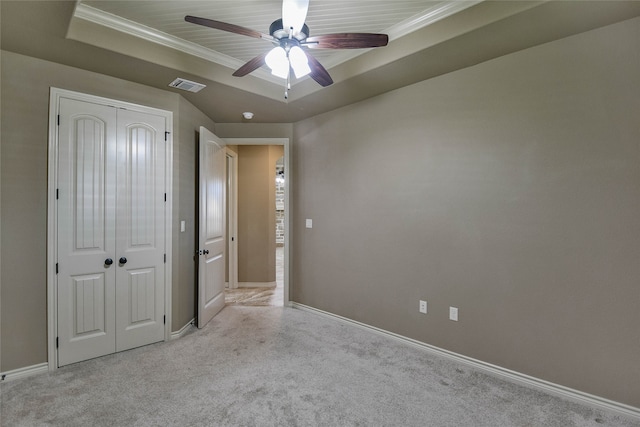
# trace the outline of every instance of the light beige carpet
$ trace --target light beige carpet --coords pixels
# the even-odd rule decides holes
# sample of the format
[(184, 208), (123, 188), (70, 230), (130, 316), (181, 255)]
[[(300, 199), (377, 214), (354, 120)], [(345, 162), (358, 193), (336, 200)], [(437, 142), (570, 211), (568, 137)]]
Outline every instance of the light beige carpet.
[(202, 329), (191, 329), (181, 338), (63, 367), (55, 372), (0, 383), (0, 425), (14, 427), (53, 426), (69, 427), (226, 426), (261, 427), (300, 426), (510, 427), (638, 427), (640, 421), (625, 418), (499, 379), (392, 339), (349, 325), (292, 308), (228, 306)]

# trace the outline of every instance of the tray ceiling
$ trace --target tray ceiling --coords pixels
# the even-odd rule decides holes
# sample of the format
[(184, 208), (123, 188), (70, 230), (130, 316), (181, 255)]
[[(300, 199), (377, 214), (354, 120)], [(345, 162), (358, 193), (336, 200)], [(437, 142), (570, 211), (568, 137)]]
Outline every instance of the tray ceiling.
[(382, 48), (358, 50), (313, 50), (312, 54), (327, 68), (335, 83), (325, 89), (308, 77), (294, 83), (288, 101), (283, 98), (283, 82), (262, 68), (242, 78), (232, 77), (232, 72), (247, 61), (270, 48), (269, 42), (186, 23), (183, 16), (193, 15), (231, 23), (266, 33), (270, 24), (281, 16), (281, 0), (136, 1), (52, 0), (41, 1), (1, 0), (1, 49), (176, 92), (167, 85), (178, 77), (208, 85), (198, 93), (179, 91), (181, 95), (215, 121), (225, 123), (243, 122), (242, 111), (254, 111), (254, 122), (292, 122), (347, 105), (405, 86), (540, 44), (640, 15), (640, 1), (491, 1), (311, 0), (307, 21), (312, 36), (340, 32), (382, 32), (389, 35), (390, 44)]
[[(186, 14), (222, 21), (267, 33), (271, 23), (281, 17), (282, 2), (278, 0), (240, 1), (99, 1), (81, 1), (76, 10), (75, 16), (93, 20), (104, 25), (118, 25), (124, 31), (133, 24), (143, 25), (147, 35), (155, 31), (157, 40), (169, 36), (211, 51), (211, 58), (215, 63), (217, 58), (223, 64), (236, 62), (241, 65), (269, 48), (269, 42), (190, 24), (183, 20)], [(311, 1), (306, 22), (313, 35), (347, 32), (389, 33), (391, 41), (445, 17), (472, 6), (480, 1), (389, 1), (351, 1), (318, 0)], [(314, 50), (313, 55), (329, 68), (358, 55), (362, 50)]]

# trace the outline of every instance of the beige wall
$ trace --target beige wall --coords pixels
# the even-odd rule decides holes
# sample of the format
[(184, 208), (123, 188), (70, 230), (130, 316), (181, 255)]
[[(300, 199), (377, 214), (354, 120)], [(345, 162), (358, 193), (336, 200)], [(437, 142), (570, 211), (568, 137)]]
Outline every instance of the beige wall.
[[(640, 197), (640, 129), (636, 122), (640, 104), (639, 19), (635, 19), (507, 56), (396, 91), (292, 125), (216, 124), (213, 129), (221, 137), (294, 137), (292, 178), (293, 204), (292, 299), (478, 359), (640, 408), (639, 311)], [(1, 184), (1, 371), (46, 362), (46, 215), (48, 90), (52, 86), (173, 110), (177, 157), (174, 179), (188, 180), (193, 139), (187, 129), (199, 120), (199, 114), (171, 93), (2, 51)], [(191, 244), (189, 238), (174, 234), (174, 324), (174, 330), (192, 315), (188, 294), (194, 291), (185, 251)], [(189, 194), (181, 195), (188, 183), (179, 181), (175, 222), (190, 217)], [(449, 305), (460, 308), (460, 322), (446, 320)], [(429, 315), (418, 314), (418, 299), (429, 300)], [(304, 229), (304, 218), (314, 218), (314, 229)]]
[(238, 157), (238, 282), (275, 282), (275, 163), (283, 154), (283, 146), (263, 146), (241, 145), (237, 147)]
[(293, 125), (289, 123), (216, 123), (214, 134), (222, 138), (287, 138), (291, 139), (293, 134)]
[(192, 222), (194, 217), (193, 190), (195, 183), (191, 177), (195, 168), (195, 130), (201, 123), (213, 128), (213, 123), (177, 94), (57, 64), (3, 51), (1, 65), (1, 100), (2, 106), (1, 153), (1, 262), (3, 267), (0, 274), (1, 286), (1, 372), (47, 362), (47, 325), (46, 248), (47, 226), (47, 158), (49, 90), (52, 86), (174, 111), (174, 176), (173, 295), (173, 329), (181, 327), (194, 316), (193, 303), (193, 264), (188, 263), (193, 254), (193, 237), (179, 232), (179, 218)]
[[(640, 408), (640, 237), (640, 49), (640, 20), (636, 19), (533, 48), (398, 90), (295, 124), (293, 148), (293, 300), (480, 360)], [(459, 307), (459, 322), (448, 321), (448, 306)], [(428, 315), (418, 313), (418, 300), (428, 299)], [(305, 229), (305, 218), (313, 218), (313, 229)]]

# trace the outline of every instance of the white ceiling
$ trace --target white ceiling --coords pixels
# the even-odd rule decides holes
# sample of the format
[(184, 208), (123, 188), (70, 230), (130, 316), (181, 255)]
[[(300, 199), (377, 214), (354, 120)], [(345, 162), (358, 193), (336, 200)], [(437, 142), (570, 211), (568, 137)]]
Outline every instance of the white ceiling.
[[(282, 0), (201, 1), (139, 1), (81, 0), (74, 11), (74, 19), (82, 19), (165, 46), (189, 53), (212, 62), (234, 69), (269, 49), (270, 42), (188, 23), (184, 19), (186, 14), (230, 23), (268, 34), (270, 24), (281, 17)], [(325, 0), (311, 0), (306, 21), (312, 35), (352, 32), (377, 33), (389, 34), (390, 42), (481, 2), (481, 0), (453, 1), (427, 1), (423, 0), (399, 1), (366, 0), (354, 1)], [(314, 49), (312, 53), (328, 70), (367, 51), (362, 49), (336, 50)], [(276, 83), (283, 83), (264, 69), (253, 74), (259, 78)]]
[[(242, 78), (233, 77), (231, 73), (245, 62), (270, 48), (269, 42), (186, 23), (183, 16), (194, 15), (226, 22), (267, 33), (270, 23), (281, 17), (281, 0), (235, 0), (231, 1), (155, 0), (98, 1), (88, 0), (0, 0), (0, 42), (3, 50), (46, 60), (178, 93), (217, 123), (243, 123), (242, 111), (255, 112), (252, 123), (290, 123), (382, 94), (389, 91), (515, 52), (640, 15), (640, 0), (593, 0), (443, 1), (361, 0), (355, 1), (311, 0), (307, 22), (312, 35), (340, 32), (383, 32), (390, 35), (390, 43), (386, 47), (362, 50), (312, 51), (333, 77), (334, 84), (324, 88), (308, 77), (294, 84), (288, 100), (283, 99), (283, 80), (272, 77), (266, 69), (260, 69)], [(204, 83), (208, 86), (197, 94), (167, 87), (177, 77)]]

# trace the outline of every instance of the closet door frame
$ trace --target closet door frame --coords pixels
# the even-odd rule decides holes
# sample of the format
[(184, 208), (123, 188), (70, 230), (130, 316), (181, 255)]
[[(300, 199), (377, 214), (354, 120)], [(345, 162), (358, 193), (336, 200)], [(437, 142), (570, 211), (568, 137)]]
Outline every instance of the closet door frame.
[(66, 98), (131, 110), (164, 117), (166, 125), (167, 144), (165, 156), (165, 191), (167, 197), (165, 207), (165, 250), (167, 259), (165, 265), (165, 307), (166, 319), (164, 333), (164, 340), (168, 342), (171, 338), (172, 254), (172, 225), (173, 153), (173, 113), (169, 111), (102, 97), (51, 87), (50, 92), (48, 148), (48, 189), (47, 212), (47, 326), (48, 368), (50, 372), (56, 370), (58, 365), (56, 340), (58, 327), (56, 264), (58, 258), (57, 249), (57, 211), (56, 207), (58, 180), (58, 120), (60, 100)]

